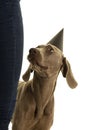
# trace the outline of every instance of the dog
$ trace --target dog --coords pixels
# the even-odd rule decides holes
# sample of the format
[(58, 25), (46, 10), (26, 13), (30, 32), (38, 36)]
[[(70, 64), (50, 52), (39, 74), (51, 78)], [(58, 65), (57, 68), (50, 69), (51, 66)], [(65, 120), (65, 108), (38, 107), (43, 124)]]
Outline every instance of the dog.
[[(23, 78), (24, 81), (19, 82), (18, 87), (17, 100), (13, 116), (13, 121), (12, 130), (50, 130), (51, 127), (53, 123), (54, 111), (54, 94), (57, 78), (60, 72), (61, 72), (64, 78), (66, 78), (66, 80), (68, 84), (71, 88), (75, 88), (77, 85), (77, 83), (73, 75), (69, 61), (66, 59), (62, 51), (55, 46), (49, 43), (45, 45), (40, 45), (35, 48), (31, 48), (27, 57), (27, 58), (30, 63), (28, 68), (26, 72), (24, 73)], [(31, 80), (29, 80), (30, 75), (33, 71), (33, 79)]]

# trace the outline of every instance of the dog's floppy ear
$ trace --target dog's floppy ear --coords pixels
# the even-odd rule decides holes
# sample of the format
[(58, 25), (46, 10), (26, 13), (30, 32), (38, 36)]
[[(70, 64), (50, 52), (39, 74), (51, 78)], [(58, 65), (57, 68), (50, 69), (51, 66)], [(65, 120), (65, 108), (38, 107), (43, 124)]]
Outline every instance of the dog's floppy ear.
[(30, 77), (30, 73), (34, 70), (31, 69), (31, 64), (23, 75), (22, 78), (26, 83), (29, 79)]
[(63, 75), (63, 77), (65, 77), (68, 84), (71, 88), (75, 88), (77, 85), (77, 83), (73, 75), (70, 64), (66, 58), (64, 56), (63, 61), (63, 65), (61, 70)]

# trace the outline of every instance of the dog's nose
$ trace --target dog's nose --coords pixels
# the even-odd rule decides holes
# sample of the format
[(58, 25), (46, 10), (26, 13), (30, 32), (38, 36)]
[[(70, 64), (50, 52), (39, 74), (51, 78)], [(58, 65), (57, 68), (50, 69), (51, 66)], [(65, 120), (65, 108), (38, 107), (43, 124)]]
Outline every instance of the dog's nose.
[(37, 52), (38, 51), (34, 48), (31, 48), (29, 51), (29, 52), (31, 55), (35, 55)]

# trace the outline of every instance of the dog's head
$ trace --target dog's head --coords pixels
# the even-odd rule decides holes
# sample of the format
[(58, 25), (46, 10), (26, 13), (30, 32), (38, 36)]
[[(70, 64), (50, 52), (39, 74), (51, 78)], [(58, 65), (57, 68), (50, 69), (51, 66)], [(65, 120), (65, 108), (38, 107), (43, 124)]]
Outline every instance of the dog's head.
[(28, 59), (31, 64), (33, 70), (37, 72), (40, 76), (45, 77), (49, 77), (53, 75), (59, 71), (62, 65), (62, 57), (63, 57), (62, 53), (58, 48), (53, 45), (49, 44), (45, 45), (41, 45), (36, 47), (37, 48), (32, 48), (29, 50), (29, 54), (27, 58), (28, 58)]
[(27, 57), (28, 61), (29, 59), (30, 65), (30, 66), (23, 76), (23, 78), (26, 82), (29, 78), (29, 76), (30, 72), (34, 71), (38, 73), (38, 75), (44, 78), (51, 78), (49, 77), (56, 75), (54, 74), (58, 74), (61, 71), (63, 75), (63, 77), (65, 77), (69, 86), (72, 88), (75, 88), (77, 85), (77, 83), (72, 73), (71, 67), (69, 63), (65, 57), (63, 55), (62, 51), (55, 46), (49, 43), (50, 44), (45, 45), (41, 45), (36, 47), (37, 48), (31, 48), (29, 51), (29, 55)]

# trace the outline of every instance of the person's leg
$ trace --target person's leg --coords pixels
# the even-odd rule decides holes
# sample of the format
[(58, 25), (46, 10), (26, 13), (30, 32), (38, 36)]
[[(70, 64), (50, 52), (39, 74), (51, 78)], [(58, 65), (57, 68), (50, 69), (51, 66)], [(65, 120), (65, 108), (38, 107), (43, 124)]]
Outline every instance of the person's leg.
[(8, 130), (8, 125), (11, 119), (14, 108), (16, 98), (16, 94), (17, 86), (20, 74), (22, 62), (23, 46), (23, 30), (21, 13), (20, 9), (19, 0), (0, 0), (0, 130)]

